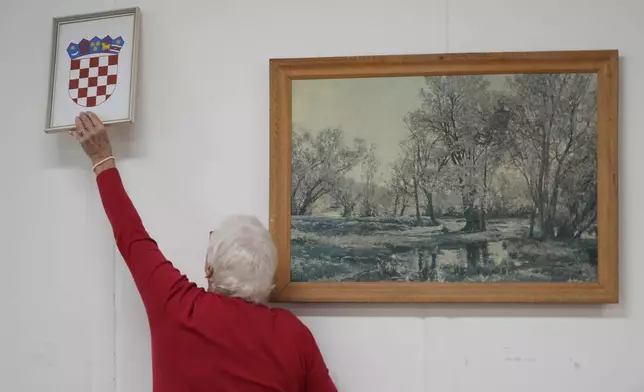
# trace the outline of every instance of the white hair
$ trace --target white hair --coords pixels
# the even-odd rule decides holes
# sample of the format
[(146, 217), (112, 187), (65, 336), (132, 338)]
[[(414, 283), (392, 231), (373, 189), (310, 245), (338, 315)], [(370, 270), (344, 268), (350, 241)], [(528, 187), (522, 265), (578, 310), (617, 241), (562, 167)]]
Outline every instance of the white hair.
[(252, 302), (261, 303), (267, 301), (274, 286), (274, 278), (277, 265), (277, 252), (270, 234), (258, 219), (252, 216), (240, 215), (234, 215), (225, 219), (217, 229), (211, 232), (207, 254), (207, 262), (214, 270), (209, 282), (214, 291), (230, 296), (242, 298)]

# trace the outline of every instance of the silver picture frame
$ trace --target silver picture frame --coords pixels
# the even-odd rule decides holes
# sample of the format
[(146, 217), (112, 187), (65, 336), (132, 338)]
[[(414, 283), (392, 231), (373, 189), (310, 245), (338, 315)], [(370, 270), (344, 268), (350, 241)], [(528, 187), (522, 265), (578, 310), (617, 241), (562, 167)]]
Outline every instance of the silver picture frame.
[(52, 125), (53, 115), (54, 92), (56, 88), (57, 57), (58, 49), (59, 33), (61, 25), (77, 23), (123, 16), (133, 15), (132, 56), (130, 73), (129, 104), (128, 115), (122, 118), (104, 121), (105, 124), (129, 123), (135, 123), (135, 107), (137, 84), (138, 62), (139, 34), (141, 11), (139, 7), (123, 8), (91, 13), (79, 14), (53, 18), (52, 37), (50, 60), (49, 86), (48, 93), (45, 133), (52, 134), (70, 130), (74, 126), (58, 126)]

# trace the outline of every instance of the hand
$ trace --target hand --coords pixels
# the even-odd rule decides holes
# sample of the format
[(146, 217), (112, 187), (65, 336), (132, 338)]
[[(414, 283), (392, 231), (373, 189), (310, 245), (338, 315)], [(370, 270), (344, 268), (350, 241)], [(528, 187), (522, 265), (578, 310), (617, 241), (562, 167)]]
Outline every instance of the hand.
[(97, 115), (91, 112), (82, 112), (75, 120), (76, 129), (70, 132), (80, 143), (84, 151), (91, 161), (93, 166), (105, 159), (112, 156), (112, 148), (104, 125)]

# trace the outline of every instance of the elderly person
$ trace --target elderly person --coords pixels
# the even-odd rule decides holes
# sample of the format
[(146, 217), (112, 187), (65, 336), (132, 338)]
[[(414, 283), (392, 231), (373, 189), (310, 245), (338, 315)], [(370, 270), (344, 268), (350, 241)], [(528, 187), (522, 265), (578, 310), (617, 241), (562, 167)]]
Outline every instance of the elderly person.
[(249, 217), (231, 217), (211, 233), (205, 269), (209, 289), (205, 290), (191, 282), (166, 259), (146, 230), (122, 183), (103, 122), (94, 113), (81, 113), (76, 120), (76, 129), (70, 132), (79, 142), (92, 163), (105, 212), (111, 224), (117, 245), (132, 275), (145, 306), (151, 332), (154, 392), (265, 392), (336, 391), (316, 342), (309, 329), (288, 311), (267, 306), (276, 267), (276, 252), (270, 235), (257, 219)]

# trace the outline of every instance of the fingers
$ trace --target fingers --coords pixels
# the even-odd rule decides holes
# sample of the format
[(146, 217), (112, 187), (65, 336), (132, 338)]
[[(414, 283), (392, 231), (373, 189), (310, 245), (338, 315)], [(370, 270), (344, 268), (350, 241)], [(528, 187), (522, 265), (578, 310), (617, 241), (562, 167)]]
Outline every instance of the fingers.
[(80, 130), (84, 127), (82, 122), (79, 117), (76, 117), (75, 122), (76, 130)]
[(82, 143), (86, 142), (93, 138), (96, 135), (105, 131), (104, 124), (96, 114), (92, 112), (81, 112), (75, 120), (76, 129), (69, 132), (69, 133)]
[(75, 139), (80, 141), (84, 133), (84, 126), (80, 118), (78, 116), (75, 120), (75, 124), (76, 128), (72, 130), (69, 131), (69, 134), (76, 138)]
[(82, 135), (79, 131), (75, 130), (70, 130), (69, 133), (72, 136), (78, 141), (80, 142), (82, 139)]
[(87, 112), (87, 114), (89, 117), (94, 126), (95, 126), (96, 130), (101, 130), (104, 124), (103, 123), (95, 113), (91, 112)]
[(79, 117), (83, 127), (86, 130), (90, 133), (92, 133), (95, 131), (95, 127), (92, 121), (88, 115), (84, 112), (82, 112)]

